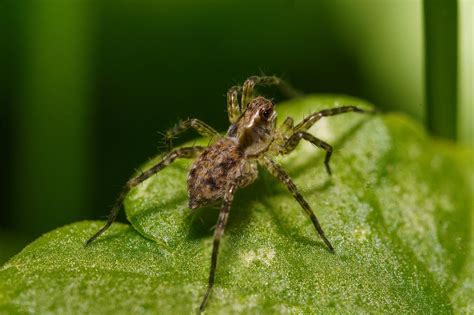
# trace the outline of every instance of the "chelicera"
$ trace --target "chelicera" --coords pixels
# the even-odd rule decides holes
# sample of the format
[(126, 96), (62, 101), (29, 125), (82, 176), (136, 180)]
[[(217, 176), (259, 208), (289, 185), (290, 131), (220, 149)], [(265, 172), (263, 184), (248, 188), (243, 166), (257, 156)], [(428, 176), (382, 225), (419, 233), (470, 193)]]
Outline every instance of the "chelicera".
[(218, 257), (219, 245), (226, 225), (234, 195), (237, 189), (248, 185), (255, 181), (258, 175), (257, 165), (260, 165), (285, 185), (310, 219), (315, 229), (330, 251), (335, 250), (327, 238), (315, 214), (285, 170), (272, 160), (273, 156), (290, 154), (301, 140), (305, 140), (326, 151), (324, 163), (328, 174), (332, 174), (329, 163), (333, 149), (331, 145), (307, 132), (321, 118), (349, 112), (373, 112), (353, 106), (343, 106), (324, 110), (311, 114), (295, 125), (292, 117), (287, 117), (280, 127), (276, 127), (276, 117), (275, 104), (270, 100), (261, 96), (254, 96), (255, 85), (275, 85), (285, 91), (292, 89), (276, 76), (252, 76), (245, 81), (243, 85), (230, 88), (227, 94), (227, 109), (231, 125), (225, 135), (220, 134), (207, 124), (197, 119), (188, 119), (179, 123), (166, 133), (166, 140), (171, 149), (171, 139), (191, 127), (203, 136), (213, 138), (211, 144), (206, 147), (199, 146), (185, 147), (169, 151), (157, 164), (127, 182), (112, 208), (105, 225), (85, 243), (90, 244), (111, 226), (116, 218), (126, 195), (131, 189), (149, 178), (179, 158), (196, 158), (189, 171), (187, 179), (189, 203), (189, 208), (194, 209), (220, 201), (221, 206), (215, 230), (208, 285), (200, 306), (200, 313), (204, 310), (213, 287)]

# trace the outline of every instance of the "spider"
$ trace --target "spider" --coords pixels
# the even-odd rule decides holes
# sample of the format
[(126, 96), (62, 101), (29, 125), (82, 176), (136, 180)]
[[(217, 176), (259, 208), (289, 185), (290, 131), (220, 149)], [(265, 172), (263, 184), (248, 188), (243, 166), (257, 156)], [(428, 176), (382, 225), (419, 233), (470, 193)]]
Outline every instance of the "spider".
[(220, 134), (207, 124), (197, 119), (188, 119), (179, 123), (165, 134), (165, 139), (170, 148), (172, 138), (190, 128), (195, 129), (199, 134), (214, 139), (208, 147), (197, 146), (187, 147), (171, 150), (155, 165), (127, 182), (112, 208), (105, 225), (87, 241), (86, 245), (92, 242), (108, 229), (115, 220), (126, 195), (131, 189), (154, 175), (179, 158), (196, 158), (189, 171), (187, 179), (189, 208), (194, 209), (217, 202), (222, 203), (215, 230), (207, 289), (200, 304), (199, 313), (204, 311), (214, 284), (220, 242), (226, 225), (234, 195), (237, 189), (248, 185), (255, 181), (258, 175), (257, 165), (261, 165), (285, 185), (310, 219), (315, 229), (330, 251), (334, 253), (334, 248), (326, 236), (315, 214), (290, 177), (281, 166), (272, 160), (272, 156), (288, 154), (294, 150), (301, 140), (305, 140), (326, 151), (324, 163), (327, 173), (331, 176), (331, 169), (329, 163), (333, 149), (331, 145), (307, 132), (320, 118), (351, 112), (374, 112), (353, 106), (344, 106), (324, 110), (311, 114), (295, 125), (292, 117), (287, 117), (280, 128), (276, 127), (276, 115), (274, 102), (261, 96), (254, 96), (254, 90), (257, 85), (275, 85), (283, 91), (291, 91), (290, 87), (279, 78), (274, 76), (252, 76), (247, 79), (242, 86), (234, 86), (229, 89), (227, 95), (227, 110), (231, 125), (225, 135)]

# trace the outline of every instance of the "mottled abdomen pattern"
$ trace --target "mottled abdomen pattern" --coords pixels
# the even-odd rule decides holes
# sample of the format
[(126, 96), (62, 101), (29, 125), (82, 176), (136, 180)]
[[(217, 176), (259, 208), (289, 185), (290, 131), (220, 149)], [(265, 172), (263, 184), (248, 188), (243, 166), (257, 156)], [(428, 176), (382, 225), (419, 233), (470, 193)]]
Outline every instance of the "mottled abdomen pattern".
[(193, 163), (189, 172), (187, 181), (188, 185), (189, 205), (190, 209), (195, 209), (222, 199), (229, 184), (235, 183), (239, 186), (244, 186), (249, 184), (254, 181), (257, 175), (256, 170), (244, 157), (244, 153), (239, 147), (237, 141), (231, 138), (223, 138), (205, 150)]

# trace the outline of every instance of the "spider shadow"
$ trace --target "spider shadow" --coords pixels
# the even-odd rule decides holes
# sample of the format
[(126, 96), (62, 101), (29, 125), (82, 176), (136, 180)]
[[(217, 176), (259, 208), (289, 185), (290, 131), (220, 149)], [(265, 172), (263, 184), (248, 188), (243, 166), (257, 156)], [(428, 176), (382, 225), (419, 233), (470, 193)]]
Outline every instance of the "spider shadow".
[(144, 210), (139, 211), (139, 212), (129, 216), (129, 221), (133, 222), (134, 221), (138, 221), (142, 219), (140, 218), (145, 218), (159, 211), (159, 209), (164, 209), (177, 207), (174, 205), (178, 205), (183, 204), (187, 201), (187, 196), (185, 195), (180, 195), (180, 196), (172, 198), (169, 199), (162, 203), (158, 204), (152, 204), (150, 205)]
[[(261, 188), (265, 186), (264, 180), (259, 176), (256, 181), (247, 187), (237, 190), (230, 212), (227, 224), (225, 229), (226, 233), (232, 233), (231, 231), (247, 224), (251, 218), (252, 204), (254, 202), (264, 193)], [(186, 238), (193, 240), (212, 236), (218, 219), (220, 208), (220, 204), (203, 207), (192, 211), (186, 220), (190, 220), (190, 228)]]
[[(261, 202), (270, 213), (277, 229), (278, 233), (299, 243), (307, 245), (314, 246), (324, 249), (327, 249), (327, 247), (320, 238), (316, 230), (314, 230), (314, 236), (304, 236), (301, 229), (294, 226), (281, 211), (282, 206), (277, 207), (277, 208), (271, 205), (267, 198), (263, 198)], [(311, 221), (297, 201), (281, 182), (272, 177), (267, 179), (268, 186), (275, 187), (273, 193), (276, 194), (282, 194), (289, 198), (294, 202), (294, 206), (291, 207), (296, 210), (291, 215), (297, 216), (301, 217), (300, 221), (306, 222), (307, 226), (313, 227)], [(314, 193), (322, 193), (328, 190), (333, 184), (329, 178), (318, 186), (312, 187), (311, 192)]]
[[(84, 247), (89, 248), (89, 247), (93, 247), (97, 245), (111, 243), (119, 243), (120, 238), (121, 239), (128, 239), (127, 234), (142, 237), (132, 226), (127, 226), (125, 229), (117, 231), (111, 231), (109, 230), (98, 238), (89, 244), (85, 243), (86, 239), (84, 239)], [(142, 238), (147, 241), (152, 242), (154, 242), (153, 241), (147, 238)], [(92, 234), (88, 236), (92, 236)]]
[[(266, 211), (269, 210), (277, 228), (279, 234), (286, 235), (290, 234), (292, 238), (301, 243), (319, 246), (326, 249), (324, 244), (318, 240), (308, 237), (302, 236), (300, 231), (293, 226), (287, 224), (288, 220), (272, 206), (268, 199), (275, 195), (286, 195), (290, 198), (294, 198), (279, 181), (262, 169), (258, 171), (260, 175), (256, 181), (250, 186), (237, 191), (230, 213), (226, 229), (226, 233), (233, 233), (232, 231), (239, 230), (250, 222), (252, 214), (253, 203), (257, 201), (262, 204)], [(194, 240), (212, 236), (217, 220), (220, 207), (205, 207), (195, 210), (188, 218), (191, 222), (189, 231), (187, 235), (188, 239)], [(312, 189), (313, 192), (320, 193), (324, 192), (332, 186), (332, 182), (328, 179), (321, 185)], [(305, 216), (303, 209), (300, 211), (295, 211), (295, 215)], [(296, 209), (300, 205), (294, 200)], [(308, 218), (308, 224), (311, 225), (311, 221)]]
[(85, 248), (89, 248), (102, 244), (106, 244), (109, 242), (115, 242), (116, 240), (121, 238), (126, 232), (127, 231), (119, 231), (117, 232), (107, 233), (96, 239), (92, 242), (88, 244), (86, 244), (86, 240), (88, 240), (90, 236), (86, 239), (83, 240), (84, 246)]

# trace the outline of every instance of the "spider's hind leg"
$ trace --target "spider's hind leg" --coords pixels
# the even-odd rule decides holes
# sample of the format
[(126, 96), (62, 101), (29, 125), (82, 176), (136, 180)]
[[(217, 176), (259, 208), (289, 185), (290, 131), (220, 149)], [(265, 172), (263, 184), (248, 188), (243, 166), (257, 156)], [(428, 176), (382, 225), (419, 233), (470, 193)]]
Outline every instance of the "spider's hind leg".
[(109, 214), (105, 225), (90, 238), (86, 241), (86, 245), (88, 245), (96, 239), (106, 231), (112, 224), (115, 220), (126, 196), (131, 189), (144, 181), (160, 171), (164, 168), (169, 165), (178, 158), (192, 158), (204, 150), (205, 147), (195, 146), (193, 147), (187, 147), (178, 149), (173, 151), (169, 153), (158, 163), (144, 172), (137, 176), (129, 180), (123, 188), (112, 208)]

